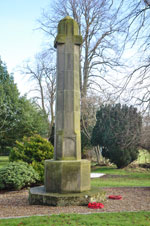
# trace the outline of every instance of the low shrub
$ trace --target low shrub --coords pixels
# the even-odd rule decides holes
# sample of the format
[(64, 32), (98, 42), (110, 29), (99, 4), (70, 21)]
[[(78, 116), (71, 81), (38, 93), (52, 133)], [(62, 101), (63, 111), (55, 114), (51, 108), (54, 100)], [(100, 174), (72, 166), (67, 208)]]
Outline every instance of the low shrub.
[(33, 135), (35, 136), (28, 137), (24, 137), (22, 142), (16, 141), (16, 145), (11, 151), (9, 156), (9, 160), (12, 161), (16, 161), (20, 160), (32, 165), (35, 170), (39, 173), (41, 182), (44, 180), (44, 161), (47, 159), (52, 159), (53, 157), (54, 148), (50, 142), (43, 138), (39, 135)]
[(14, 162), (10, 163), (6, 166), (0, 169), (0, 189), (13, 190), (19, 190), (25, 187), (27, 187), (33, 185), (34, 185), (39, 182), (40, 178), (38, 173), (33, 169), (34, 168), (27, 163), (19, 161), (21, 162)]

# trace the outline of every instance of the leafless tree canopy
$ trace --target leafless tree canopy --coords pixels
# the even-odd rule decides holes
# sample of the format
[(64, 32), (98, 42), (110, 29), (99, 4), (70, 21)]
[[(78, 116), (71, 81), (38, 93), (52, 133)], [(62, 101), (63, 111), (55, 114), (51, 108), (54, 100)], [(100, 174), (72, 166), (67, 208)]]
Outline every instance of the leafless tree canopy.
[(33, 98), (38, 101), (36, 102), (40, 104), (39, 105), (43, 110), (48, 117), (48, 118), (50, 122), (49, 128), (50, 126), (49, 134), (50, 136), (54, 120), (54, 104), (55, 100), (56, 84), (56, 66), (51, 62), (53, 62), (52, 58), (49, 57), (49, 55), (45, 55), (45, 53), (39, 53), (35, 58), (35, 62), (31, 63), (32, 62), (29, 62), (24, 66), (23, 71), (24, 74), (29, 76), (29, 80), (33, 80), (33, 81), (35, 85), (31, 91), (33, 91), (38, 94)]
[(126, 35), (124, 37), (123, 42), (124, 40), (124, 45), (133, 50), (133, 55), (132, 60), (134, 64), (130, 63), (130, 71), (125, 79), (124, 86), (124, 90), (128, 88), (129, 97), (133, 100), (131, 102), (143, 107), (144, 111), (149, 110), (150, 94), (150, 88), (149, 90), (150, 80), (149, 74), (150, 70), (150, 57), (149, 53), (150, 39), (150, 0), (132, 0), (134, 1), (121, 0), (122, 4), (120, 12), (121, 12), (119, 21), (122, 25), (126, 31)]
[[(74, 18), (78, 23), (80, 32), (83, 38), (83, 43), (81, 51), (81, 73), (80, 73), (82, 97), (86, 96), (88, 88), (94, 83), (95, 86), (100, 83), (104, 83), (108, 85), (108, 81), (106, 77), (106, 73), (110, 70), (116, 70), (117, 67), (120, 66), (120, 61), (121, 47), (119, 42), (117, 42), (117, 38), (116, 34), (119, 32), (124, 32), (119, 25), (118, 20), (118, 14), (120, 9), (120, 5), (116, 8), (111, 0), (62, 0), (55, 0), (49, 9), (45, 10), (40, 21), (40, 28), (50, 37), (56, 37), (56, 30), (59, 20), (68, 15)], [(97, 89), (100, 89), (100, 86), (97, 86)]]

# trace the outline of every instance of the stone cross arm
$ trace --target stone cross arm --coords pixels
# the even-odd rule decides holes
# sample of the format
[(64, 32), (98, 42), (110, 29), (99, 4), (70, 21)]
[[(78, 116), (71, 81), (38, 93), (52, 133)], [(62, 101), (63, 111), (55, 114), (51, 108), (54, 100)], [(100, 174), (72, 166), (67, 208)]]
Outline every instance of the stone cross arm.
[(82, 37), (83, 36), (79, 35), (79, 31), (77, 22), (70, 17), (68, 16), (67, 16), (59, 22), (58, 29), (58, 33), (54, 42), (54, 47), (57, 48), (57, 43), (62, 44), (66, 43), (67, 36), (68, 37), (73, 41), (71, 42), (77, 45), (81, 45), (82, 43)]

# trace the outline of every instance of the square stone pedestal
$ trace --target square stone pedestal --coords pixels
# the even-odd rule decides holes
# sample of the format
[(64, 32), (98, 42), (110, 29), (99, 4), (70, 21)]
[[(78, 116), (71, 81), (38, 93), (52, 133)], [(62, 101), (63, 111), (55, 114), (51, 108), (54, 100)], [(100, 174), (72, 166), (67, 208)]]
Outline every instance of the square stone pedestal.
[(55, 193), (76, 193), (90, 190), (90, 161), (86, 160), (59, 160), (46, 160), (45, 163), (45, 188), (46, 192)]
[(88, 205), (89, 202), (103, 202), (106, 198), (106, 192), (99, 188), (91, 188), (90, 183), (90, 162), (87, 160), (64, 160), (60, 161), (50, 160), (45, 160), (45, 186), (35, 187), (30, 189), (29, 194), (29, 203), (32, 205), (44, 205), (55, 206), (84, 205)]

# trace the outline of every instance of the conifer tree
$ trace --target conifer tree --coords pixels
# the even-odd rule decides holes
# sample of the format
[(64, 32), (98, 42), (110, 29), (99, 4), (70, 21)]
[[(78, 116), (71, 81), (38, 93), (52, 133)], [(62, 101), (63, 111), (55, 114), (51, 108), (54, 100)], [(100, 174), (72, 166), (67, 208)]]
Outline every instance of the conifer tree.
[(137, 109), (132, 106), (128, 107), (127, 105), (115, 104), (117, 105), (109, 105), (101, 106), (100, 110), (98, 111), (96, 116), (97, 120), (94, 128), (92, 133), (92, 137), (91, 141), (93, 146), (99, 145), (99, 146), (103, 147), (102, 155), (113, 163), (117, 165), (118, 168), (122, 168), (126, 166), (138, 158), (138, 150), (140, 142), (140, 138), (142, 121), (141, 115), (137, 111)]

